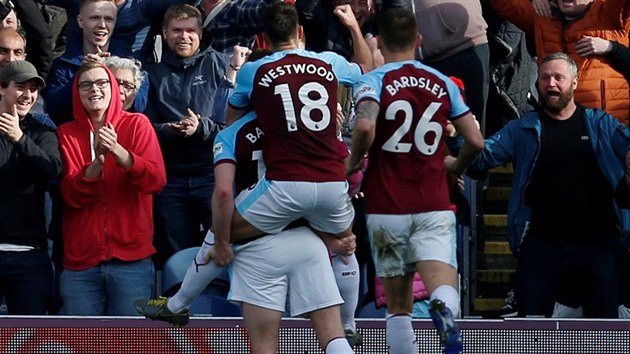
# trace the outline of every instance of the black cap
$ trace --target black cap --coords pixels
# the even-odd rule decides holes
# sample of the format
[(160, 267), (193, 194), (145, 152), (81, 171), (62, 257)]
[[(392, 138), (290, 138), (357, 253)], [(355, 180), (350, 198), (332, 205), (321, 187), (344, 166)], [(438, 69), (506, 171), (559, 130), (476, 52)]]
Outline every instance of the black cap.
[(30, 62), (23, 60), (19, 60), (17, 61), (12, 61), (4, 64), (4, 65), (0, 71), (0, 83), (4, 82), (13, 81), (18, 83), (22, 83), (31, 80), (35, 80), (37, 83), (40, 89), (45, 87), (45, 82), (43, 78), (39, 76), (36, 69)]

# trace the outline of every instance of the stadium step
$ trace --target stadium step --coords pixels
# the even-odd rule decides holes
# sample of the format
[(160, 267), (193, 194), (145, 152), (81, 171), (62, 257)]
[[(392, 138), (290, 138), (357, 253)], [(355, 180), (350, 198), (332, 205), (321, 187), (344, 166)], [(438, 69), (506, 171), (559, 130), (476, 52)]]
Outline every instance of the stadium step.
[(498, 318), (500, 309), (505, 305), (505, 298), (512, 285), (512, 280), (516, 264), (516, 260), (512, 254), (507, 239), (507, 206), (510, 194), (513, 172), (512, 164), (500, 166), (489, 171), (487, 183), (483, 196), (483, 237), (485, 241), (483, 252), (483, 264), (478, 264), (476, 284), (476, 297), (473, 302), (473, 314), (487, 318)]

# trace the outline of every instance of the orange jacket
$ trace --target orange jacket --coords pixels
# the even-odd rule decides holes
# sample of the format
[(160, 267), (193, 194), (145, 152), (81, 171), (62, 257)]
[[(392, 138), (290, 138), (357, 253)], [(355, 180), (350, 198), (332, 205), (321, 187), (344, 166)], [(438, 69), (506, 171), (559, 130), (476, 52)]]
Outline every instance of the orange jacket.
[(575, 51), (575, 46), (578, 40), (585, 36), (599, 37), (628, 45), (628, 37), (630, 30), (630, 0), (595, 0), (583, 16), (571, 21), (564, 23), (557, 9), (555, 18), (549, 19), (536, 15), (530, 0), (491, 0), (491, 4), (499, 14), (535, 38), (536, 51), (539, 61), (553, 52), (564, 52), (574, 59), (578, 67), (578, 86), (575, 91), (575, 101), (589, 107), (603, 109), (618, 119), (624, 124), (628, 125), (630, 101), (628, 84), (622, 74), (614, 70), (603, 56), (580, 57)]

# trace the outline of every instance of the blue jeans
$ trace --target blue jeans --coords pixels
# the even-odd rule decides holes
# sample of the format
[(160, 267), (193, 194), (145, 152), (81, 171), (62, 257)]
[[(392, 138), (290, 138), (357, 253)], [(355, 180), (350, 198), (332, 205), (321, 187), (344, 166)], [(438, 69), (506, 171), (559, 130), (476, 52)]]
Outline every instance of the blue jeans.
[(50, 258), (46, 249), (37, 249), (35, 250), (21, 252), (7, 251), (0, 251), (0, 301), (4, 294), (6, 301), (9, 314), (14, 315), (45, 315), (51, 303), (52, 277), (52, 267)]
[(154, 215), (155, 233), (154, 242), (157, 252), (155, 259), (159, 267), (165, 263), (167, 259), (177, 251), (191, 247), (196, 247), (201, 244), (212, 223), (211, 204), (211, 198), (214, 186), (214, 174), (202, 176), (190, 176), (186, 177), (176, 176), (167, 176), (167, 184), (160, 194), (154, 198)]
[(138, 315), (133, 304), (136, 299), (152, 297), (155, 283), (155, 271), (153, 263), (149, 257), (138, 261), (129, 262), (116, 259), (102, 262), (98, 266), (85, 270), (75, 271), (64, 269), (61, 275), (60, 284), (60, 291), (63, 301), (62, 313), (69, 315), (94, 316), (110, 315), (115, 316), (133, 316)]

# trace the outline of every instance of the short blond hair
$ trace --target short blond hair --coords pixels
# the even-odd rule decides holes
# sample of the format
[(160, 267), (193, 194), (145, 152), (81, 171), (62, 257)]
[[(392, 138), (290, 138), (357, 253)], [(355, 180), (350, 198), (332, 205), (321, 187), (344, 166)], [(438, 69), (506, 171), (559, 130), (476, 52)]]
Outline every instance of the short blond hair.
[(196, 18), (199, 28), (203, 27), (202, 26), (202, 16), (200, 11), (195, 7), (191, 5), (187, 4), (176, 4), (169, 7), (166, 12), (164, 16), (163, 22), (163, 26), (167, 27), (169, 23), (173, 20), (181, 20), (189, 18)]
[(82, 9), (85, 5), (89, 3), (104, 2), (109, 2), (113, 4), (117, 9), (116, 1), (114, 0), (81, 0), (79, 9)]

